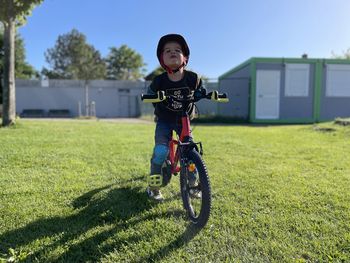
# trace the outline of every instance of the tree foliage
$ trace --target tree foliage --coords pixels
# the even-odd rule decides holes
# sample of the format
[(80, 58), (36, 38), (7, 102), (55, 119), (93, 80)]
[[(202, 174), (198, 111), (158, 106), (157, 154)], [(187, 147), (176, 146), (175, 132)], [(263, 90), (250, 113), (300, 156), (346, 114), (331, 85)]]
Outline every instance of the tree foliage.
[(145, 64), (141, 55), (134, 50), (130, 48), (126, 45), (123, 45), (118, 48), (114, 47), (110, 47), (110, 52), (106, 58), (107, 68), (107, 78), (117, 80), (138, 80), (144, 76), (144, 68)]
[(163, 73), (164, 72), (166, 71), (160, 66), (159, 66), (155, 69), (144, 78), (147, 81), (152, 81), (154, 78), (155, 77)]
[(21, 79), (29, 79), (38, 76), (38, 72), (29, 64), (24, 60), (26, 60), (26, 56), (24, 44), (23, 39), (18, 35), (17, 35), (15, 43), (15, 47), (16, 51), (15, 56), (15, 72), (16, 78)]
[[(15, 40), (15, 70), (16, 78), (23, 79), (29, 79), (37, 76), (38, 72), (34, 69), (34, 67), (27, 63), (26, 60), (26, 52), (23, 38), (18, 34), (17, 33)], [(3, 72), (3, 58), (4, 54), (3, 37), (3, 33), (2, 35), (0, 31), (0, 60), (1, 58), (0, 65), (0, 72)]]
[(0, 10), (0, 19), (3, 23), (7, 23), (11, 20), (15, 21), (17, 27), (22, 25), (25, 24), (26, 20), (27, 17), (30, 16), (32, 11), (35, 6), (40, 4), (44, 1), (42, 0), (24, 0), (26, 1), (20, 0), (0, 0), (0, 6), (2, 7)]
[(105, 78), (106, 69), (105, 64), (99, 52), (91, 45), (86, 42), (86, 36), (74, 28), (71, 32), (59, 36), (54, 47), (49, 49), (45, 53), (46, 60), (50, 65), (53, 70), (45, 69), (41, 72), (49, 78), (68, 79), (83, 79), (81, 80), (101, 79)]
[(344, 50), (342, 55), (338, 55), (333, 52), (332, 53), (332, 57), (338, 59), (350, 59), (350, 48), (348, 48), (345, 52)]
[[(29, 64), (25, 61), (26, 57), (26, 54), (23, 39), (17, 33), (15, 41), (15, 47), (16, 51), (15, 56), (15, 72), (16, 78), (23, 79), (29, 79), (38, 75), (38, 72)], [(2, 84), (4, 68), (4, 32), (0, 25), (0, 104), (2, 104)]]

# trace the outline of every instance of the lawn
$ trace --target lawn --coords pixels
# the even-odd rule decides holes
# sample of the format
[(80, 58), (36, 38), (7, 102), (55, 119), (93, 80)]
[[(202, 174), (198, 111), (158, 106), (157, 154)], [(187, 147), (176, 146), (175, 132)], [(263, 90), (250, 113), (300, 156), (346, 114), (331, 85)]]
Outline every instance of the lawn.
[(200, 231), (195, 231), (186, 219), (179, 194), (179, 184), (177, 176), (164, 190), (166, 201), (158, 205), (148, 200), (144, 191), (146, 186), (145, 178), (148, 173), (154, 133), (154, 123), (133, 124), (90, 120), (46, 121), (20, 120), (16, 127), (0, 129), (0, 261), (25, 262), (330, 262), (350, 262), (350, 127), (332, 124), (271, 126), (227, 125), (220, 126), (198, 125), (194, 127), (195, 139), (203, 142), (205, 159), (211, 179), (213, 195), (212, 215), (207, 226)]

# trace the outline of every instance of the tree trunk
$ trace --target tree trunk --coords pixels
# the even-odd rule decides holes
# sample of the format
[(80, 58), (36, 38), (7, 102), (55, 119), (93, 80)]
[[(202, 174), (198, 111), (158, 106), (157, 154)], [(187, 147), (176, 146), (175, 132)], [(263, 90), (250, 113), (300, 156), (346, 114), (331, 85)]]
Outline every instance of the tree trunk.
[[(9, 14), (7, 23), (4, 23), (4, 75), (3, 98), (3, 109), (2, 126), (9, 126), (15, 124), (16, 118), (15, 92), (15, 36), (16, 28), (14, 18)], [(11, 8), (9, 8), (9, 12), (12, 12)]]

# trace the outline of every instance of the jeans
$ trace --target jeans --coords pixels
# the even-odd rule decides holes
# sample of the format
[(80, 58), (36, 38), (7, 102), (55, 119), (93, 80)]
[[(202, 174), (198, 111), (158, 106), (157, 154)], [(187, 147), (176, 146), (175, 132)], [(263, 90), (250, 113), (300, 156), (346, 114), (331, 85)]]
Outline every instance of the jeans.
[(158, 121), (156, 125), (155, 134), (155, 144), (151, 161), (151, 175), (156, 174), (160, 174), (161, 172), (161, 167), (163, 163), (166, 159), (169, 152), (169, 143), (172, 138), (172, 133), (173, 129), (178, 135), (180, 135), (182, 127), (183, 126), (179, 123), (171, 123), (162, 121)]

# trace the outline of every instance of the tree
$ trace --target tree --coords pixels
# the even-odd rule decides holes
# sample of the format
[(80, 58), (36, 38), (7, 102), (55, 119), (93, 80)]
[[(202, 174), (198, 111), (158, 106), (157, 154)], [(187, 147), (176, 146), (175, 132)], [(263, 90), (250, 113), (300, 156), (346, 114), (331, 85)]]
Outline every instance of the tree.
[(144, 79), (147, 81), (152, 81), (156, 76), (161, 74), (162, 73), (166, 71), (160, 66), (157, 67), (157, 68), (147, 75)]
[[(16, 78), (25, 79), (29, 79), (35, 77), (37, 77), (39, 73), (35, 70), (33, 66), (32, 66), (26, 62), (26, 53), (24, 43), (24, 41), (18, 33), (15, 38), (15, 72)], [(3, 69), (4, 63), (3, 64), (4, 54), (4, 36), (3, 32), (0, 26), (0, 71), (1, 75), (0, 78), (2, 78)], [(0, 84), (1, 86), (1, 81)]]
[(54, 47), (48, 50), (45, 54), (46, 60), (51, 66), (53, 70), (43, 69), (42, 73), (50, 78), (67, 79), (77, 79), (84, 80), (85, 94), (85, 106), (86, 116), (90, 116), (89, 92), (88, 85), (90, 80), (95, 79), (104, 79), (106, 74), (106, 65), (99, 52), (91, 45), (86, 42), (86, 36), (74, 28), (72, 31), (66, 34), (59, 36)]
[[(38, 76), (38, 73), (32, 66), (25, 62), (25, 53), (24, 42), (22, 38), (17, 34), (15, 40), (15, 74), (16, 78), (25, 79), (30, 79), (30, 78)], [(4, 68), (4, 34), (3, 27), (0, 26), (0, 104), (2, 104), (2, 83)]]
[(3, 70), (4, 54), (4, 47), (3, 49), (4, 41), (3, 43), (4, 37), (4, 29), (1, 23), (0, 25), (0, 105), (2, 105), (3, 100), (2, 95), (3, 87), (2, 83), (4, 68)]
[(344, 50), (342, 55), (338, 55), (333, 52), (332, 53), (332, 57), (338, 59), (350, 59), (350, 48), (348, 48), (345, 52)]
[(44, 68), (42, 73), (50, 78), (67, 79), (75, 79), (88, 80), (101, 78), (105, 78), (106, 66), (99, 52), (91, 45), (86, 42), (86, 36), (74, 28), (71, 32), (59, 36), (54, 47), (49, 49), (45, 53), (45, 58), (52, 68), (52, 70)]
[(26, 62), (26, 53), (23, 39), (21, 38), (19, 34), (17, 34), (15, 40), (15, 48), (16, 52), (15, 53), (15, 72), (16, 78), (21, 79), (29, 79), (34, 77), (38, 77), (38, 72), (31, 65)]
[(31, 14), (32, 9), (37, 5), (41, 4), (43, 0), (0, 0), (0, 20), (3, 24), (4, 30), (4, 76), (3, 99), (3, 104), (2, 125), (7, 126), (15, 124), (16, 113), (15, 96), (15, 45), (16, 27), (24, 24), (27, 16)]
[(144, 69), (143, 67), (147, 64), (144, 64), (142, 56), (132, 49), (126, 45), (122, 45), (120, 48), (112, 47), (110, 48), (110, 52), (106, 58), (107, 68), (107, 78), (115, 80), (138, 80), (144, 76)]

